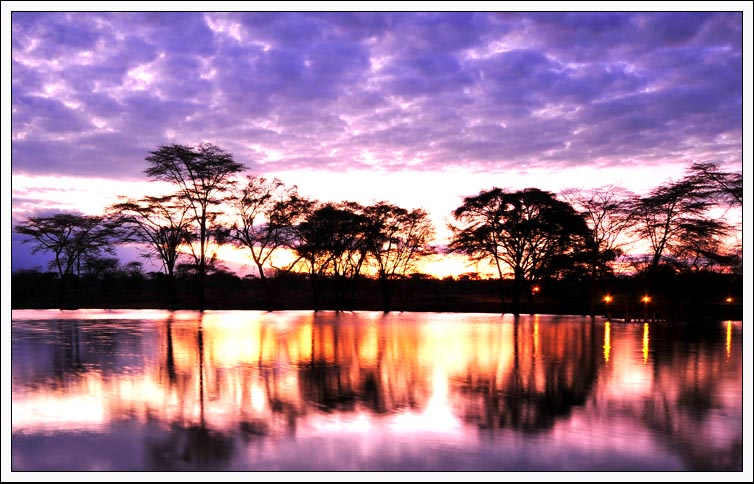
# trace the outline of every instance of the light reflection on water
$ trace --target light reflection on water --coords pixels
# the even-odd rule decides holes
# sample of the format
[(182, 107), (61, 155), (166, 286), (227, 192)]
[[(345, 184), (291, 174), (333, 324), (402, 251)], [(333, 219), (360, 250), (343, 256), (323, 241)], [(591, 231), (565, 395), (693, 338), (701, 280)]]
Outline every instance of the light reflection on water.
[(14, 311), (12, 333), (12, 470), (117, 470), (448, 471), (742, 470), (742, 346), (740, 321), (681, 327), (662, 323), (622, 323), (576, 317), (430, 313), (372, 313), (213, 311)]

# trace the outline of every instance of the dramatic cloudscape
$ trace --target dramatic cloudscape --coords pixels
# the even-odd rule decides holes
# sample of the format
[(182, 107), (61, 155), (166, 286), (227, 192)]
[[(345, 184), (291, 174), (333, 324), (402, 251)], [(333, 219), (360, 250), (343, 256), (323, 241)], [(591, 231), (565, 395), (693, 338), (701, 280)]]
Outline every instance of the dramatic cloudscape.
[[(12, 12), (11, 23), (12, 218), (14, 223), (30, 215), (75, 209), (96, 214), (117, 195), (141, 196), (153, 189), (144, 174), (146, 156), (162, 144), (212, 142), (232, 153), (252, 173), (276, 177), (318, 200), (371, 202), (384, 199), (406, 207), (427, 209), (440, 227), (465, 197), (494, 186), (517, 189), (531, 186), (554, 191), (614, 184), (638, 193), (680, 176), (691, 162), (715, 162), (728, 171), (742, 170), (743, 13), (737, 12), (166, 12)], [(14, 242), (14, 267), (29, 262), (20, 246)]]

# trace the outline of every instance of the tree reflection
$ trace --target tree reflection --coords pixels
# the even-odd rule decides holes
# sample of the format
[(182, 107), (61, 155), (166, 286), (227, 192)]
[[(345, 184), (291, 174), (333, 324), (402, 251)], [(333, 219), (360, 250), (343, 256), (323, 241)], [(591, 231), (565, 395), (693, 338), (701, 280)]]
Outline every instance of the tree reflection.
[[(681, 449), (680, 455), (685, 459), (692, 470), (743, 470), (743, 443), (741, 433), (727, 445), (715, 444), (712, 438), (719, 429), (720, 410), (726, 407), (720, 397), (731, 393), (725, 386), (738, 383), (723, 377), (729, 370), (727, 353), (723, 359), (725, 333), (720, 324), (716, 323), (685, 325), (654, 325), (652, 343), (653, 347), (653, 379), (652, 392), (635, 411), (644, 423), (659, 434), (671, 445)], [(711, 418), (713, 414), (718, 414), (715, 419)]]
[(416, 348), (421, 344), (415, 329), (405, 329), (399, 334), (388, 334), (390, 327), (381, 327), (380, 331), (369, 337), (360, 327), (353, 325), (329, 324), (318, 324), (313, 326), (311, 360), (299, 366), (299, 375), (303, 398), (318, 409), (326, 412), (341, 411), (352, 412), (366, 410), (378, 414), (391, 413), (403, 409), (426, 405), (431, 378), (431, 371), (419, 371), (420, 364), (417, 360)]
[[(88, 371), (95, 371), (110, 376), (116, 376), (139, 363), (132, 356), (141, 343), (143, 334), (135, 328), (127, 326), (123, 327), (121, 322), (105, 320), (97, 324), (82, 323), (80, 319), (57, 320), (54, 325), (54, 336), (48, 344), (52, 354), (52, 372), (58, 385), (65, 387), (70, 383), (87, 375)], [(115, 325), (121, 325), (119, 329), (115, 329)]]
[(167, 374), (169, 385), (171, 386), (175, 385), (177, 376), (176, 373), (175, 361), (173, 345), (172, 326), (174, 318), (172, 312), (166, 323), (166, 327), (165, 362), (165, 369)]
[[(378, 440), (390, 435), (395, 423), (403, 436), (416, 432), (444, 432), (465, 442), (481, 428), (492, 439), (511, 434), (545, 434), (581, 408), (587, 417), (599, 411), (599, 422), (584, 432), (600, 434), (616, 421), (633, 433), (650, 434), (653, 445), (659, 439), (670, 458), (680, 452), (689, 469), (706, 470), (740, 468), (742, 436), (730, 424), (741, 418), (740, 393), (741, 365), (740, 326), (718, 325), (697, 330), (662, 324), (634, 325), (614, 322), (609, 332), (594, 320), (524, 316), (512, 319), (469, 316), (462, 320), (444, 315), (422, 316), (335, 314), (229, 314), (176, 312), (154, 324), (157, 349), (143, 338), (144, 322), (55, 321), (44, 335), (34, 326), (14, 331), (14, 416), (24, 415), (23, 429), (51, 428), (51, 421), (65, 429), (117, 433), (128, 426), (145, 436), (145, 465), (154, 470), (221, 470), (240, 465), (254, 467), (249, 451), (268, 452), (271, 443), (302, 441), (333, 431), (330, 423), (371, 430)], [(82, 401), (92, 413), (82, 416)], [(559, 432), (546, 434), (557, 441)], [(34, 422), (42, 414), (48, 422)]]
[[(323, 326), (317, 325), (312, 333), (312, 346), (311, 359), (308, 364), (302, 365), (300, 370), (302, 392), (305, 398), (325, 411), (342, 410), (354, 410), (358, 390), (353, 386), (346, 361), (341, 361), (342, 355), (347, 355), (349, 348), (343, 346), (339, 336), (341, 327), (337, 324), (328, 327), (329, 331), (323, 331)], [(328, 356), (327, 348), (333, 348)]]
[[(196, 349), (198, 385), (199, 422), (186, 425), (175, 421), (170, 423), (170, 430), (166, 437), (148, 442), (147, 447), (148, 458), (152, 467), (157, 470), (192, 470), (207, 471), (224, 469), (234, 454), (235, 448), (233, 437), (208, 427), (205, 419), (204, 342), (204, 332), (201, 324), (205, 313), (201, 312), (196, 323)], [(167, 320), (166, 343), (166, 367), (171, 384), (175, 382), (175, 363), (173, 357), (172, 326), (172, 318)]]
[(59, 321), (57, 325), (59, 344), (54, 345), (53, 368), (55, 379), (61, 386), (66, 387), (68, 382), (71, 377), (75, 378), (85, 371), (82, 363), (80, 341), (80, 330), (78, 321), (73, 321)]
[[(560, 327), (556, 325), (548, 325), (545, 330), (526, 327), (526, 331), (537, 335), (530, 345), (523, 345), (521, 333), (523, 324), (517, 316), (513, 323), (512, 366), (507, 374), (479, 380), (476, 384), (467, 385), (462, 389), (468, 394), (482, 396), (482, 415), (470, 413), (465, 416), (465, 421), (476, 421), (480, 427), (490, 429), (507, 428), (528, 432), (538, 432), (552, 427), (557, 420), (568, 416), (574, 407), (584, 405), (592, 390), (598, 376), (598, 361), (595, 357), (599, 341), (594, 325), (580, 325), (573, 327)], [(568, 336), (565, 340), (560, 334), (566, 329)]]

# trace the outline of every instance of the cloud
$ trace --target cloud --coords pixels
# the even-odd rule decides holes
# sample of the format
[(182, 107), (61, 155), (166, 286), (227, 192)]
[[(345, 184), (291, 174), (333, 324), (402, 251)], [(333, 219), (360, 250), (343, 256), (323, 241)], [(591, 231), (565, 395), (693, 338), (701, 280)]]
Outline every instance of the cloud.
[(216, 142), (254, 171), (296, 169), (451, 170), (466, 166), (493, 172), (529, 166), (588, 166), (594, 163), (621, 165), (637, 161), (665, 163), (667, 159), (740, 161), (742, 94), (741, 14), (734, 12), (256, 12), (29, 12), (12, 14), (12, 173), (142, 178), (147, 152), (167, 143)]

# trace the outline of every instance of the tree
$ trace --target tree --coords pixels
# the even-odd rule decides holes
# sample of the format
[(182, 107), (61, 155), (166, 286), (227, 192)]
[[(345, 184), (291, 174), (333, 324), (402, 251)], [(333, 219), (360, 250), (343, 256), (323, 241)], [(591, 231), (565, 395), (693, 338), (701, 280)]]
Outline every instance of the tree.
[(178, 186), (178, 196), (188, 204), (197, 227), (197, 235), (193, 241), (192, 249), (196, 259), (199, 285), (199, 306), (202, 310), (205, 305), (204, 287), (208, 263), (208, 244), (213, 235), (218, 233), (212, 226), (218, 214), (211, 209), (223, 202), (226, 193), (235, 183), (232, 177), (243, 169), (244, 165), (235, 161), (231, 154), (209, 142), (195, 147), (176, 144), (161, 147), (145, 159), (149, 165), (145, 172), (148, 176), (156, 180), (168, 181)]
[(676, 266), (686, 264), (689, 251), (703, 239), (718, 239), (728, 233), (730, 227), (722, 220), (709, 217), (709, 210), (716, 205), (716, 198), (693, 174), (675, 182), (669, 182), (654, 189), (647, 196), (634, 198), (632, 202), (633, 212), (636, 222), (633, 227), (633, 232), (649, 244), (650, 252), (646, 270), (651, 274), (655, 273), (663, 261)]
[(671, 248), (672, 257), (668, 261), (669, 265), (675, 270), (682, 272), (699, 272), (703, 271), (714, 272), (723, 271), (729, 268), (733, 269), (738, 266), (739, 257), (727, 249), (722, 239), (727, 232), (726, 227), (714, 219), (701, 219), (687, 222), (683, 228), (683, 242)]
[(82, 267), (84, 271), (84, 277), (94, 281), (111, 278), (118, 272), (120, 264), (119, 258), (113, 257), (104, 257), (93, 255), (87, 255), (83, 260)]
[(247, 177), (247, 184), (235, 191), (231, 199), (235, 212), (236, 221), (231, 230), (230, 236), (238, 244), (248, 248), (258, 271), (260, 280), (270, 303), (274, 300), (275, 295), (265, 273), (265, 267), (272, 267), (272, 257), (279, 249), (291, 246), (293, 228), (309, 210), (311, 202), (299, 196), (296, 187), (287, 187), (278, 179), (269, 180), (263, 177), (252, 175)]
[(428, 244), (434, 236), (434, 229), (426, 211), (419, 209), (410, 211), (386, 202), (379, 202), (367, 207), (364, 211), (369, 220), (369, 229), (371, 233), (369, 239), (369, 251), (376, 265), (378, 277), (380, 281), (384, 312), (390, 312), (390, 307), (393, 281), (406, 277), (408, 271), (414, 269), (414, 264), (419, 257), (431, 254), (435, 250)]
[(696, 184), (699, 190), (703, 196), (714, 199), (732, 206), (741, 206), (743, 202), (743, 181), (741, 173), (722, 172), (716, 163), (693, 163), (687, 170), (687, 179)]
[(119, 219), (123, 226), (131, 229), (126, 236), (126, 241), (134, 241), (146, 244), (146, 250), (143, 255), (147, 257), (156, 257), (160, 260), (162, 267), (168, 279), (170, 301), (175, 304), (177, 298), (175, 284), (175, 267), (180, 255), (179, 249), (180, 245), (188, 240), (188, 232), (191, 220), (188, 216), (189, 204), (181, 203), (182, 199), (172, 196), (166, 196), (158, 197), (148, 196), (138, 200), (128, 199), (113, 205), (109, 208), (109, 212)]
[(549, 274), (558, 258), (564, 255), (573, 254), (590, 234), (583, 217), (567, 203), (557, 200), (552, 193), (534, 188), (511, 192), (498, 188), (493, 188), (466, 199), (453, 213), (454, 218), (460, 222), (460, 226), (449, 225), (453, 233), (449, 248), (451, 252), (463, 253), (477, 260), (490, 260), (495, 266), (501, 283), (500, 288), (501, 303), (504, 304), (503, 280), (504, 266), (508, 266), (513, 272), (513, 313), (518, 315), (521, 291), (525, 283), (530, 283)]
[(297, 240), (293, 247), (295, 251), (307, 265), (313, 293), (314, 310), (319, 310), (319, 280), (329, 275), (335, 284), (335, 297), (337, 308), (342, 310), (349, 287), (347, 283), (353, 284), (358, 277), (368, 254), (369, 244), (367, 240), (369, 221), (363, 213), (363, 207), (353, 202), (343, 202), (339, 204), (329, 203), (314, 209), (297, 227)]
[[(693, 163), (687, 171), (687, 176), (698, 184), (703, 194), (716, 201), (718, 205), (726, 210), (733, 209), (741, 209), (743, 205), (743, 181), (741, 173), (733, 173), (721, 171), (718, 165), (713, 163)], [(709, 239), (702, 239), (697, 241), (709, 246), (704, 250), (696, 252), (702, 255), (702, 259), (706, 261), (708, 267), (716, 266), (730, 268), (735, 271), (740, 266), (742, 259), (742, 226), (741, 213), (739, 210), (735, 228), (737, 235), (735, 244), (711, 243), (717, 246), (710, 252)]]
[(15, 227), (16, 232), (27, 237), (22, 243), (33, 243), (32, 253), (45, 252), (51, 252), (53, 256), (50, 266), (56, 269), (59, 280), (59, 304), (62, 308), (67, 305), (65, 298), (65, 287), (80, 274), (81, 268), (85, 260), (103, 253), (114, 254), (114, 242), (118, 233), (118, 223), (102, 216), (91, 216), (72, 213), (59, 213), (46, 217), (31, 217)]
[(562, 192), (562, 197), (584, 216), (590, 231), (590, 236), (587, 242), (585, 254), (589, 281), (588, 288), (590, 303), (590, 314), (594, 316), (594, 305), (596, 297), (596, 290), (601, 279), (614, 271), (612, 265), (623, 253), (623, 246), (628, 242), (625, 236), (632, 223), (630, 208), (631, 193), (616, 186), (604, 186), (595, 189), (585, 190), (572, 189)]

